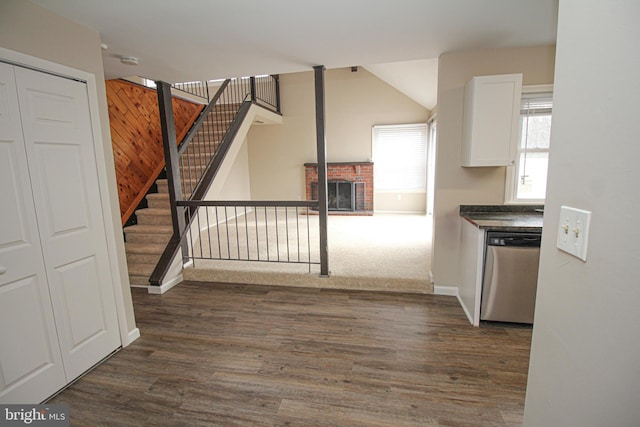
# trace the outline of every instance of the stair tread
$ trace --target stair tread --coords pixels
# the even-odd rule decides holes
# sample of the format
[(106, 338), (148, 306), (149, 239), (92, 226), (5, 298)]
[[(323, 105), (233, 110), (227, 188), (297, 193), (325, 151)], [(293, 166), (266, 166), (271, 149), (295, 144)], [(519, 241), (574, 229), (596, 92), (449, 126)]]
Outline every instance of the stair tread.
[(165, 244), (155, 243), (147, 243), (129, 242), (125, 242), (125, 250), (127, 253), (150, 254), (155, 254), (162, 253), (166, 246)]
[(137, 224), (135, 225), (129, 226), (123, 229), (126, 233), (139, 234), (164, 234), (171, 235), (173, 232), (173, 226), (157, 225), (153, 225)]

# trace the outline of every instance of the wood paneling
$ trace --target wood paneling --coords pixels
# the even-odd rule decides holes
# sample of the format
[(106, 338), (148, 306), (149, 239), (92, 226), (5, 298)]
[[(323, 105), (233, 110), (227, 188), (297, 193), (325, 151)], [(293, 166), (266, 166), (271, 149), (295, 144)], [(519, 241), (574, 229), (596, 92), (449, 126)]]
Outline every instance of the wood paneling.
[(131, 290), (141, 337), (57, 396), (51, 403), (69, 403), (72, 425), (153, 426), (463, 426), (520, 426), (522, 422), (532, 328), (500, 324), (471, 327), (455, 297), (442, 296), (185, 282), (160, 297), (148, 294), (146, 289)]
[[(121, 80), (107, 80), (106, 84), (112, 142), (117, 180), (122, 223), (124, 224), (134, 211), (149, 189), (165, 164), (163, 150), (157, 96), (155, 90)], [(181, 141), (198, 115), (204, 106), (174, 97), (173, 104), (177, 140)]]

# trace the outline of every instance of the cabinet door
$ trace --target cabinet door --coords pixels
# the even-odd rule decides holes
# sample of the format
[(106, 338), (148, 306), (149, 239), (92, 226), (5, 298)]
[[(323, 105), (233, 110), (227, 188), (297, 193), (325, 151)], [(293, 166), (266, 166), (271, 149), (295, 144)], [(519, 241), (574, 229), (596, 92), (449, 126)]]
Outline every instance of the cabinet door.
[(462, 160), (462, 166), (505, 166), (515, 164), (515, 149), (519, 134), (520, 103), (522, 86), (522, 74), (510, 74), (508, 75), (486, 76), (475, 76), (465, 87)]
[(38, 403), (64, 386), (66, 382), (59, 346), (40, 244), (20, 118), (13, 66), (0, 63), (0, 312), (0, 403)]
[(16, 68), (16, 78), (26, 150), (45, 265), (64, 366), (68, 382), (74, 379), (117, 348), (120, 344), (114, 295), (107, 248), (105, 228), (97, 172), (86, 84), (22, 68)]

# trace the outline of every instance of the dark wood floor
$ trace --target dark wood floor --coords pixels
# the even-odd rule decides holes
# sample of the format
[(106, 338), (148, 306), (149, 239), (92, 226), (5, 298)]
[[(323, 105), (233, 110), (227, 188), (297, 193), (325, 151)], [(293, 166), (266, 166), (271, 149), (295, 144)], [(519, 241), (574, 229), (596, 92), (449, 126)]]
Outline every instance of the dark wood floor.
[(183, 283), (163, 296), (149, 295), (143, 290), (134, 290), (134, 302), (141, 338), (105, 362), (51, 401), (70, 403), (72, 425), (147, 426), (286, 426), (520, 426), (522, 418), (531, 336), (531, 328), (492, 325), (476, 328), (470, 326), (455, 298), (442, 296), (197, 283)]

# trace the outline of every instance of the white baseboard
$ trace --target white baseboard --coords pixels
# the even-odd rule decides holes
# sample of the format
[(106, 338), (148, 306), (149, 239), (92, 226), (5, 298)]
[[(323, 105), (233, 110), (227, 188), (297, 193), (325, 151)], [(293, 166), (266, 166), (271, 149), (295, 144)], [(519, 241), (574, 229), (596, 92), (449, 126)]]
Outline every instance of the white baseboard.
[(459, 295), (456, 295), (459, 302), (459, 303), (463, 309), (464, 312), (468, 319), (472, 326), (473, 324), (474, 326), (474, 321), (473, 317), (468, 309), (462, 300)]
[(184, 275), (180, 274), (169, 281), (159, 286), (148, 286), (148, 293), (153, 294), (162, 294), (166, 292), (175, 286), (179, 283), (183, 281), (183, 276)]
[(126, 341), (127, 342), (123, 342), (121, 346), (126, 347), (132, 343), (137, 339), (140, 337), (140, 332), (139, 328), (135, 328), (129, 332), (127, 336)]
[(403, 214), (412, 215), (423, 215), (427, 216), (425, 211), (412, 211), (414, 210), (408, 211), (403, 211), (383, 210), (374, 210), (374, 215), (377, 214), (390, 214), (399, 215)]
[(448, 286), (434, 286), (434, 294), (437, 295), (441, 295), (454, 296), (458, 297), (458, 287)]

